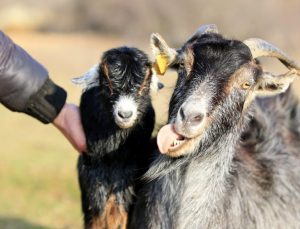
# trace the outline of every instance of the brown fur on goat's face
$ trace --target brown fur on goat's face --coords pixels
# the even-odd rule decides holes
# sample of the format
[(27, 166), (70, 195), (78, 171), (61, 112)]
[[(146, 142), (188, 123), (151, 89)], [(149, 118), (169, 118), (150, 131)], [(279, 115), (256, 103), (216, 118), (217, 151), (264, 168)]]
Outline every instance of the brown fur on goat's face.
[[(251, 103), (256, 96), (275, 95), (286, 90), (290, 82), (291, 78), (286, 76), (275, 78), (270, 75), (263, 73), (262, 69), (258, 63), (253, 59), (249, 49), (243, 42), (236, 40), (228, 40), (217, 34), (205, 34), (189, 40), (181, 49), (177, 50), (175, 57), (168, 57), (174, 61), (169, 65), (178, 72), (178, 80), (170, 104), (169, 122), (173, 124), (175, 131), (182, 136), (180, 145), (169, 149), (169, 155), (175, 157), (194, 152), (201, 145), (205, 148), (223, 135), (227, 131), (238, 124)], [(162, 52), (168, 48), (160, 46), (158, 47)], [(168, 51), (171, 54), (175, 52)]]

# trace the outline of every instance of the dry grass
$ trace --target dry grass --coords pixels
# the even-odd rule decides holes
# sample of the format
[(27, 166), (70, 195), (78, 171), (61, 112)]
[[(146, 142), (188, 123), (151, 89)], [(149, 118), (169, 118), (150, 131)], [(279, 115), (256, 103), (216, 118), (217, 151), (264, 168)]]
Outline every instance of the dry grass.
[[(82, 220), (79, 191), (77, 183), (76, 166), (77, 154), (68, 143), (54, 127), (50, 125), (45, 126), (26, 116), (10, 112), (0, 106), (0, 137), (1, 141), (0, 158), (0, 182), (1, 186), (0, 195), (0, 228), (6, 229), (13, 228), (36, 228), (81, 228)], [(80, 89), (73, 86), (70, 82), (71, 78), (84, 72), (100, 59), (100, 53), (112, 47), (123, 45), (123, 41), (110, 37), (101, 37), (90, 34), (71, 34), (67, 35), (49, 34), (11, 34), (11, 37), (48, 68), (52, 79), (68, 91), (68, 100), (77, 103), (80, 95)], [(166, 87), (159, 95), (154, 95), (153, 99), (157, 114), (157, 123), (162, 124), (166, 119), (169, 96), (174, 86), (174, 74), (168, 74), (162, 79)]]

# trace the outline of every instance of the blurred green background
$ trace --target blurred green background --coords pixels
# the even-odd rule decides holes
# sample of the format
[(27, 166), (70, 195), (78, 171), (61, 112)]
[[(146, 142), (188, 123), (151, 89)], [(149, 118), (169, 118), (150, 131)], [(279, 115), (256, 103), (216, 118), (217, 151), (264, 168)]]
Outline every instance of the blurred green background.
[[(221, 1), (188, 0), (184, 1), (158, 0), (147, 1), (131, 0), (126, 1), (118, 0), (113, 1), (105, 0), (48, 0), (0, 0), (0, 29), (4, 31), (17, 43), (48, 68), (51, 78), (68, 91), (68, 101), (78, 103), (81, 90), (71, 84), (70, 79), (83, 73), (98, 61), (102, 52), (110, 48), (123, 45), (137, 46), (151, 55), (149, 48), (149, 37), (152, 32), (159, 32), (173, 47), (178, 47), (202, 24), (213, 23), (217, 24), (221, 33), (228, 37), (242, 40), (251, 37), (260, 37), (275, 44), (300, 63), (300, 2), (296, 0), (283, 0), (239, 1), (235, 0)], [(10, 112), (0, 105), (0, 229), (20, 228), (82, 228), (82, 217), (76, 171), (77, 154), (57, 130), (52, 125), (43, 125), (24, 115)], [(167, 85), (159, 94), (152, 95), (157, 114), (157, 123), (163, 123), (166, 119), (169, 96), (174, 86), (174, 73), (169, 73), (160, 79)], [(284, 71), (277, 61), (263, 61), (267, 69), (278, 71)], [(298, 89), (299, 79), (294, 84), (296, 94), (300, 94)]]

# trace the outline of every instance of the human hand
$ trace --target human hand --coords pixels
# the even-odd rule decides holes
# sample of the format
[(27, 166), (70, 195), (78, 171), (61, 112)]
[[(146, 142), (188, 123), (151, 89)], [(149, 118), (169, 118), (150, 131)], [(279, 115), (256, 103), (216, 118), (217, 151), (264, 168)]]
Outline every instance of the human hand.
[(77, 151), (81, 152), (85, 152), (86, 150), (86, 140), (82, 125), (81, 120), (80, 114), (78, 106), (71, 104), (66, 103), (58, 115), (54, 120), (53, 122), (54, 126), (60, 130)]

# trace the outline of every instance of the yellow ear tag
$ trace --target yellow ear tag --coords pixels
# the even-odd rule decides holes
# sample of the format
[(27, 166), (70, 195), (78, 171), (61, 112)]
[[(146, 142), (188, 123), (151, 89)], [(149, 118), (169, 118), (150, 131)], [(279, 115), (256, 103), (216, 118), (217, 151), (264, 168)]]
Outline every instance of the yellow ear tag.
[(158, 54), (156, 57), (156, 62), (155, 60), (154, 66), (153, 66), (157, 73), (161, 75), (164, 75), (168, 67), (169, 61), (168, 62), (168, 57), (164, 54)]

